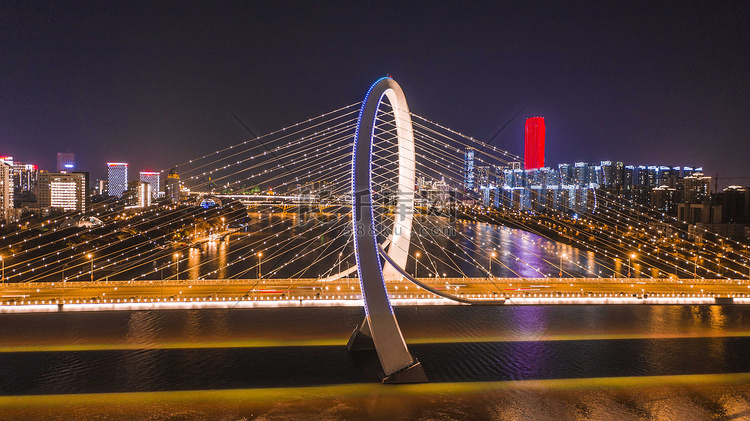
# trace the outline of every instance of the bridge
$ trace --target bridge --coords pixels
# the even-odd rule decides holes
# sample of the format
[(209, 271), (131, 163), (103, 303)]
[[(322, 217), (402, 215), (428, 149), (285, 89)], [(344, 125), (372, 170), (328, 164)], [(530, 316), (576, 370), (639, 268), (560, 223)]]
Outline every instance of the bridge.
[[(186, 190), (219, 196), (224, 206), (201, 208), (191, 198), (136, 210), (124, 210), (116, 198), (95, 204), (89, 213), (104, 221), (103, 227), (64, 228), (65, 220), (82, 215), (71, 212), (43, 220), (20, 221), (0, 238), (1, 277), (0, 312), (186, 308), (231, 308), (326, 305), (364, 305), (365, 317), (349, 339), (350, 350), (375, 349), (382, 365), (384, 382), (418, 382), (428, 380), (403, 339), (392, 305), (448, 304), (461, 305), (614, 304), (744, 304), (749, 302), (750, 250), (747, 245), (718, 235), (705, 236), (700, 244), (693, 241), (695, 227), (690, 228), (672, 218), (590, 185), (584, 192), (569, 188), (553, 198), (538, 194), (536, 175), (519, 171), (510, 182), (494, 170), (522, 161), (517, 156), (412, 113), (400, 86), (391, 78), (380, 79), (368, 90), (365, 100), (176, 165)], [(271, 187), (280, 194), (240, 194), (250, 188), (266, 192)], [(478, 185), (492, 188), (471, 188), (468, 183), (476, 174)], [(216, 195), (209, 184), (226, 192)], [(560, 184), (573, 185), (575, 181), (561, 179)], [(470, 155), (477, 174), (467, 164)], [(498, 194), (507, 186), (510, 196)]]
[[(160, 280), (28, 283), (0, 284), (0, 312), (77, 311), (93, 311), (101, 309), (218, 308), (228, 308), (320, 306), (361, 306), (363, 302), (358, 278), (348, 278), (323, 283), (318, 278), (297, 279), (250, 279)], [(476, 304), (494, 305), (583, 304), (750, 304), (750, 283), (746, 280), (727, 280), (723, 282), (703, 279), (671, 279), (636, 278), (626, 279), (574, 278), (551, 279), (485, 278), (422, 278), (418, 280), (440, 291), (449, 292), (460, 299), (474, 300)], [(471, 305), (454, 301), (432, 293), (407, 281), (388, 281), (386, 288), (390, 301), (396, 305)]]

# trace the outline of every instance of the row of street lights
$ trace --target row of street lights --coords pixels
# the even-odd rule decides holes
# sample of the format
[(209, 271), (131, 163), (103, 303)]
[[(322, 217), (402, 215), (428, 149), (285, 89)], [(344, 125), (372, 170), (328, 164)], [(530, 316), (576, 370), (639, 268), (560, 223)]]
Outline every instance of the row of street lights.
[[(492, 275), (491, 274), (492, 261), (497, 255), (496, 251), (492, 251), (489, 258), (488, 263), (488, 279), (490, 279)], [(631, 253), (628, 257), (628, 279), (631, 275), (632, 260), (637, 257), (635, 253)], [(420, 252), (415, 252), (415, 278), (418, 278), (418, 271)], [(559, 277), (562, 278), (562, 269), (563, 259), (567, 257), (565, 254), (561, 254), (559, 264)]]
[[(179, 267), (180, 259), (182, 258), (182, 254), (178, 253), (174, 253), (173, 256), (176, 260), (176, 281), (179, 281), (179, 274), (180, 272)], [(258, 263), (258, 278), (260, 279), (262, 276), (261, 266), (263, 253), (258, 251), (257, 255), (259, 260)], [(93, 266), (92, 267), (92, 282), (93, 280)], [(90, 257), (92, 255), (88, 255), (90, 259)], [(92, 260), (92, 265), (93, 265), (93, 261)]]

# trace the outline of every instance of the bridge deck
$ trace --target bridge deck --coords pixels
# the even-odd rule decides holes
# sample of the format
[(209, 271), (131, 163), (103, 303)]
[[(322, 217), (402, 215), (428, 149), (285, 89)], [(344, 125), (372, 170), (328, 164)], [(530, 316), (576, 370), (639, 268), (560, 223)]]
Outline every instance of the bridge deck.
[[(0, 285), (0, 310), (37, 305), (124, 303), (233, 302), (310, 302), (331, 301), (356, 303), (361, 297), (358, 278), (344, 278), (331, 282), (322, 282), (317, 279), (272, 279), (172, 280), (149, 280), (126, 282), (74, 282), (7, 284)], [(628, 279), (573, 278), (551, 279), (491, 278), (419, 278), (422, 282), (464, 298), (484, 300), (491, 304), (548, 304), (615, 303), (633, 299), (654, 303), (705, 303), (732, 299), (736, 303), (750, 302), (750, 286), (747, 280), (671, 279)], [(443, 302), (434, 295), (408, 282), (388, 282), (387, 289), (392, 300), (409, 300), (413, 304)]]

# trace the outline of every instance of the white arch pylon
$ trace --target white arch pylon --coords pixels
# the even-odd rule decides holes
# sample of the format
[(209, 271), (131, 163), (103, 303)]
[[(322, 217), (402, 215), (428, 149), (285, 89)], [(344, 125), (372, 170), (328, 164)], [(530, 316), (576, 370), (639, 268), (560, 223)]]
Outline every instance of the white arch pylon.
[(382, 382), (388, 383), (426, 382), (427, 378), (420, 363), (409, 353), (388, 298), (385, 283), (386, 277), (400, 279), (401, 273), (387, 263), (381, 268), (374, 220), (371, 182), (373, 136), (378, 108), (383, 96), (387, 97), (393, 109), (397, 131), (399, 158), (399, 190), (393, 230), (390, 236), (389, 259), (393, 263), (404, 267), (408, 258), (414, 202), (415, 156), (412, 123), (404, 93), (400, 87), (393, 79), (386, 77), (378, 80), (370, 88), (360, 111), (354, 142), (352, 165), (352, 205), (355, 254), (359, 279), (365, 307), (365, 320), (353, 333), (347, 346), (351, 350), (375, 348), (383, 369)]

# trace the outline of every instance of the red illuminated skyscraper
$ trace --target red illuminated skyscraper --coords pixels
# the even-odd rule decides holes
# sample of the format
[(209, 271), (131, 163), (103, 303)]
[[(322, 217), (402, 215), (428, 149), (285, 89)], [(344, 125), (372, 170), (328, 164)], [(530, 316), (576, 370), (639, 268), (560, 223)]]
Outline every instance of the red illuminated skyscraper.
[(543, 117), (531, 117), (526, 120), (525, 129), (525, 169), (528, 170), (544, 167), (545, 133), (545, 125)]

